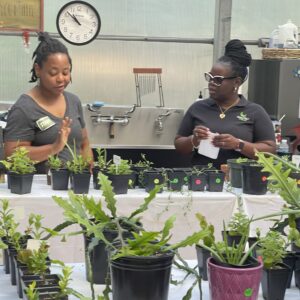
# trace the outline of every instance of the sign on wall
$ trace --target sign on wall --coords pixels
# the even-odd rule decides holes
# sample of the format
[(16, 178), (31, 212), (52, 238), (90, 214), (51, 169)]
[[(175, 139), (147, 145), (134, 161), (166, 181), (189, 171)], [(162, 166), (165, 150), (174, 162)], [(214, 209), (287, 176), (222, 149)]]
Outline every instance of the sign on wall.
[(43, 31), (43, 24), (44, 20), (43, 15), (43, 0), (0, 0), (0, 31)]

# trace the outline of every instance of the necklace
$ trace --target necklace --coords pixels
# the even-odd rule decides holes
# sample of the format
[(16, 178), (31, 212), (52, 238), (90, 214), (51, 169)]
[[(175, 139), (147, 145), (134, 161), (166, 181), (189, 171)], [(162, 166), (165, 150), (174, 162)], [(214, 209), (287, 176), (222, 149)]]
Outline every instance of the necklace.
[(239, 97), (235, 102), (225, 109), (224, 110), (217, 104), (221, 113), (219, 115), (220, 119), (224, 119), (226, 117), (225, 113), (232, 107), (238, 103), (239, 99)]

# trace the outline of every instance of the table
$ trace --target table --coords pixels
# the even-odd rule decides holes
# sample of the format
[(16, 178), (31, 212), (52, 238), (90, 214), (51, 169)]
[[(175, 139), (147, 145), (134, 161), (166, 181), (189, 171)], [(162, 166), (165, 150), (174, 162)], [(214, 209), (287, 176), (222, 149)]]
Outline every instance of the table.
[[(282, 209), (283, 206), (286, 202), (277, 194), (268, 193), (264, 195), (254, 195), (242, 194), (241, 197), (244, 207), (246, 214), (250, 217), (258, 217), (278, 212)], [(258, 226), (261, 230), (261, 234), (263, 237), (274, 223), (274, 221), (259, 220), (252, 223), (250, 227), (250, 236), (256, 236), (255, 231)]]
[[(70, 264), (73, 268), (71, 287), (82, 294), (88, 297), (90, 296), (90, 287), (84, 276), (85, 268), (84, 264), (80, 263)], [(10, 281), (10, 275), (5, 275), (2, 267), (0, 267), (0, 300), (13, 300), (17, 299), (17, 292), (15, 286), (11, 286)], [(169, 295), (168, 300), (180, 300), (185, 294), (188, 289), (191, 285), (194, 280), (194, 277), (188, 277), (183, 284), (176, 286), (170, 284)], [(285, 300), (299, 300), (300, 294), (299, 289), (295, 287), (293, 280), (292, 283), (291, 288), (286, 290)], [(172, 271), (172, 278), (175, 280), (182, 280), (185, 273), (173, 266)], [(207, 281), (202, 281), (203, 300), (209, 300), (209, 289)], [(199, 300), (200, 298), (199, 294), (200, 294), (198, 287), (195, 287), (191, 299), (194, 300)], [(99, 285), (95, 285), (95, 290), (96, 294), (100, 295), (104, 287), (105, 286)], [(56, 267), (51, 267), (51, 273), (60, 273), (60, 270)], [(191, 267), (197, 265), (195, 260), (187, 261)], [(261, 288), (260, 290), (258, 300), (263, 300)], [(77, 298), (70, 296), (69, 299), (72, 300)]]
[[(237, 197), (233, 194), (228, 192), (192, 192), (188, 191), (178, 192), (165, 191), (159, 194), (149, 206), (147, 211), (143, 213), (141, 220), (146, 230), (161, 230), (166, 219), (172, 215), (176, 215), (175, 225), (172, 231), (173, 234), (171, 242), (176, 242), (181, 240), (199, 229), (198, 221), (195, 216), (196, 212), (199, 212), (206, 216), (207, 220), (215, 226), (216, 239), (221, 239), (221, 231), (223, 227), (223, 219), (226, 223), (230, 218), (236, 205), (236, 201)], [(5, 183), (0, 184), (0, 197), (8, 199), (12, 208), (13, 208), (22, 230), (26, 228), (28, 217), (30, 213), (40, 214), (44, 216), (43, 225), (52, 228), (63, 221), (62, 209), (52, 200), (52, 195), (60, 196), (67, 199), (67, 191), (54, 191), (46, 183), (46, 175), (35, 175), (31, 193), (23, 195), (12, 194)], [(60, 259), (67, 263), (82, 262), (84, 261), (83, 239), (81, 235), (69, 237), (66, 243), (62, 243), (59, 237), (50, 239), (50, 254), (53, 259)], [(148, 194), (144, 190), (138, 189), (132, 189), (126, 194), (116, 196), (117, 202), (117, 213), (120, 215), (128, 215), (140, 205)], [(186, 247), (179, 252), (187, 259), (196, 259), (196, 253), (194, 247)], [(101, 191), (93, 189), (91, 184), (89, 195), (96, 198), (101, 198)], [(77, 225), (74, 225), (67, 231), (80, 229)]]

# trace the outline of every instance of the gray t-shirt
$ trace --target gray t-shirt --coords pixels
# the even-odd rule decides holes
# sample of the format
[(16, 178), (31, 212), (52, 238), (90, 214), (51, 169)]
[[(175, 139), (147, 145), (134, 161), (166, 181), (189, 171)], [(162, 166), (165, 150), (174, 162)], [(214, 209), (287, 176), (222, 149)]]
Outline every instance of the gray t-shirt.
[[(58, 133), (62, 120), (62, 118), (57, 117), (48, 112), (40, 106), (28, 95), (22, 94), (15, 104), (9, 110), (6, 128), (4, 130), (4, 142), (9, 141), (30, 141), (34, 147), (54, 143), (58, 135)], [(68, 139), (68, 143), (74, 150), (74, 142), (75, 140), (76, 150), (79, 154), (82, 142), (82, 130), (85, 126), (81, 102), (77, 96), (68, 92), (64, 92), (66, 103), (66, 111), (64, 117), (68, 117), (72, 119), (71, 128), (71, 132)], [(63, 161), (67, 161), (71, 159), (71, 155), (66, 146), (59, 154), (59, 156)], [(37, 163), (37, 172), (41, 173), (45, 172), (45, 162)]]

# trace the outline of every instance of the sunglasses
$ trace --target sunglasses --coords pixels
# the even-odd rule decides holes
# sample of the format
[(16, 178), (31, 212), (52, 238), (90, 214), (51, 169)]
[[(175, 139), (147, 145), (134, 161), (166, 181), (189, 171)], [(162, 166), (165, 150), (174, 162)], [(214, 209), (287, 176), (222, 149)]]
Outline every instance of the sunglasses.
[(204, 73), (205, 79), (206, 81), (211, 82), (211, 81), (217, 86), (221, 86), (221, 85), (224, 79), (225, 80), (234, 79), (238, 77), (238, 76), (225, 77), (223, 76), (218, 75), (214, 76), (208, 72), (206, 72)]

